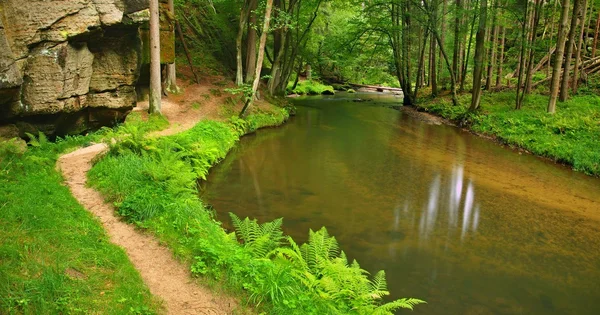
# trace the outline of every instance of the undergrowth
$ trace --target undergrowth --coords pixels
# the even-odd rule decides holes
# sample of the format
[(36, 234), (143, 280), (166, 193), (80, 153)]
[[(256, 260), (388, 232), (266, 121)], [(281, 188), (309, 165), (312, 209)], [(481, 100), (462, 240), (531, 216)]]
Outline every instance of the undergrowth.
[(254, 220), (232, 217), (236, 232), (227, 233), (199, 198), (196, 188), (198, 178), (205, 179), (210, 167), (222, 159), (241, 136), (258, 128), (282, 123), (288, 116), (283, 110), (279, 114), (259, 113), (251, 115), (245, 120), (234, 117), (227, 122), (202, 121), (193, 128), (180, 134), (156, 139), (130, 135), (131, 141), (120, 141), (113, 144), (110, 153), (96, 164), (88, 174), (91, 182), (109, 201), (114, 202), (120, 214), (127, 220), (154, 233), (180, 257), (190, 261), (192, 274), (214, 279), (247, 294), (250, 303), (272, 314), (390, 314), (398, 308), (411, 308), (422, 301), (415, 299), (403, 299), (383, 304), (382, 297), (388, 295), (384, 272), (379, 272), (371, 280), (357, 262), (349, 262), (333, 237), (329, 236), (325, 228), (316, 232), (310, 231), (309, 242), (300, 246), (289, 237), (284, 236), (281, 230), (282, 219), (260, 224)]
[[(111, 314), (153, 314), (158, 312), (160, 306), (154, 301), (138, 273), (131, 264), (123, 250), (112, 244), (97, 219), (81, 206), (62, 183), (63, 179), (56, 169), (56, 162), (59, 155), (76, 147), (89, 145), (93, 141), (109, 136), (116, 136), (126, 131), (122, 127), (115, 130), (105, 129), (93, 135), (63, 138), (51, 143), (42, 135), (31, 135), (27, 151), (15, 141), (0, 143), (0, 314), (80, 314), (99, 311)], [(128, 120), (132, 123), (129, 128), (148, 130), (164, 125), (164, 119), (151, 118), (150, 122), (142, 122), (139, 116), (134, 115)]]
[(475, 113), (468, 112), (468, 105), (470, 101), (470, 95), (459, 96), (460, 106), (452, 106), (450, 99), (446, 97), (438, 98), (422, 102), (419, 106), (428, 111), (457, 122), (468, 125), (476, 132), (497, 137), (501, 141), (527, 150), (537, 155), (545, 157), (564, 164), (572, 165), (573, 169), (591, 175), (600, 176), (600, 97), (592, 93), (588, 93), (584, 91), (565, 102), (558, 104), (557, 112), (553, 115), (545, 113), (549, 97), (538, 94), (529, 95), (525, 100), (521, 110), (514, 110), (514, 92), (484, 93), (481, 103), (481, 108)]
[(288, 94), (309, 95), (320, 95), (325, 93), (328, 94), (334, 94), (335, 92), (333, 86), (328, 85), (324, 85), (324, 84), (316, 80), (307, 80), (305, 81), (299, 81), (296, 88), (292, 89), (293, 83), (288, 84), (287, 90)]

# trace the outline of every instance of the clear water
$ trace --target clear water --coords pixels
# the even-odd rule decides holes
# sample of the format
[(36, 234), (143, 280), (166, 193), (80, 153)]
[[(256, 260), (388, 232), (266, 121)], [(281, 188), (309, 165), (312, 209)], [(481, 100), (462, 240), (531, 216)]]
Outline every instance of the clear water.
[[(416, 297), (426, 300), (428, 304), (417, 308), (413, 314), (600, 314), (600, 181), (532, 156), (523, 155), (453, 127), (431, 125), (388, 106), (400, 103), (400, 99), (379, 94), (354, 94), (329, 97), (311, 97), (295, 100), (299, 112), (286, 126), (261, 131), (245, 137), (223, 162), (212, 171), (203, 190), (203, 196), (216, 210), (221, 220), (228, 223), (228, 212), (258, 218), (261, 222), (284, 216), (284, 231), (299, 241), (305, 241), (309, 230), (326, 226), (350, 258), (356, 258), (362, 267), (373, 273), (385, 268), (392, 297)], [(354, 98), (373, 99), (368, 102), (352, 102)]]

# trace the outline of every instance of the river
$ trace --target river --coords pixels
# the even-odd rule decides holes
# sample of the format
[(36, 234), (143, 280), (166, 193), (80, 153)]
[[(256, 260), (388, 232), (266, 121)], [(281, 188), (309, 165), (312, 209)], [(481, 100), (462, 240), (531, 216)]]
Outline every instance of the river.
[[(382, 268), (386, 271), (392, 298), (415, 297), (426, 300), (428, 304), (418, 306), (413, 314), (600, 314), (600, 181), (547, 161), (503, 147), (452, 126), (434, 125), (389, 107), (401, 103), (401, 99), (383, 94), (342, 94), (334, 96), (296, 98), (297, 115), (281, 128), (262, 130), (243, 138), (223, 162), (212, 170), (202, 190), (203, 198), (215, 208), (221, 221), (228, 222), (227, 212), (256, 218), (261, 222), (283, 217), (285, 232), (300, 242), (306, 241), (308, 230), (325, 226), (337, 239), (349, 258), (356, 258), (363, 268), (373, 273)], [(358, 97), (368, 102), (353, 102)]]

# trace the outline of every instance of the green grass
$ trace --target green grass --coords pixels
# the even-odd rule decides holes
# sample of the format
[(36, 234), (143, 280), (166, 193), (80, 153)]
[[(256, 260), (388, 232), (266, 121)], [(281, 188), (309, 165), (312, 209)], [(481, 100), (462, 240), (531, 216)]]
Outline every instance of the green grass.
[(283, 108), (280, 112), (255, 112), (243, 120), (234, 116), (228, 122), (202, 121), (191, 129), (176, 135), (155, 139), (140, 137), (134, 133), (112, 145), (110, 153), (96, 164), (88, 174), (90, 181), (110, 202), (114, 202), (120, 214), (128, 221), (150, 231), (171, 248), (177, 256), (191, 263), (192, 273), (225, 287), (268, 314), (375, 314), (388, 314), (400, 307), (411, 308), (422, 301), (413, 299), (401, 300), (382, 305), (381, 297), (387, 295), (384, 273), (379, 274), (371, 281), (356, 262), (349, 263), (337, 247), (337, 243), (324, 229), (310, 234), (310, 244), (300, 247), (280, 232), (281, 220), (261, 225), (252, 220), (235, 220), (236, 233), (228, 233), (215, 218), (212, 210), (205, 207), (196, 190), (198, 178), (205, 179), (210, 167), (222, 160), (242, 135), (263, 127), (279, 125), (289, 116)]
[[(0, 314), (77, 314), (101, 312), (109, 314), (155, 314), (159, 309), (159, 304), (153, 299), (138, 273), (129, 261), (124, 251), (110, 242), (99, 221), (77, 202), (63, 183), (63, 179), (54, 166), (59, 155), (78, 146), (85, 146), (93, 140), (116, 135), (118, 131), (105, 129), (95, 134), (84, 137), (71, 137), (52, 143), (43, 138), (32, 141), (33, 146), (23, 153), (8, 141), (0, 144)], [(152, 122), (143, 124), (135, 115), (131, 117), (132, 125), (147, 130), (164, 124), (162, 120), (153, 118)]]
[(572, 166), (574, 170), (583, 172), (590, 175), (600, 176), (600, 97), (593, 94), (580, 94), (563, 103), (559, 103), (556, 114), (552, 115), (545, 112), (549, 97), (538, 94), (532, 94), (526, 98), (521, 110), (514, 110), (515, 92), (501, 92), (497, 93), (485, 93), (482, 98), (481, 107), (476, 113), (468, 113), (467, 108), (470, 101), (470, 95), (462, 95), (459, 99), (461, 106), (453, 107), (449, 98), (445, 97), (426, 101), (418, 105), (426, 110), (452, 120), (461, 122), (467, 122), (472, 130), (476, 132), (495, 136), (500, 140), (508, 144), (523, 148), (535, 154)]
[(316, 80), (306, 80), (304, 81), (299, 81), (295, 89), (292, 90), (293, 83), (289, 83), (287, 89), (289, 94), (308, 95), (320, 95), (327, 91), (327, 92), (332, 94), (335, 93), (334, 88), (329, 85), (325, 85), (320, 82)]

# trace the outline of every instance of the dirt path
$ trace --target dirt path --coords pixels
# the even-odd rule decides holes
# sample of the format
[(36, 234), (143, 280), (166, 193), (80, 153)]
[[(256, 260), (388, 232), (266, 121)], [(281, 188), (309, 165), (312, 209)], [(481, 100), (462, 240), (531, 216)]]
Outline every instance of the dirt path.
[[(233, 310), (237, 306), (237, 302), (232, 298), (216, 295), (205, 288), (193, 283), (188, 267), (174, 259), (170, 250), (162, 245), (153, 237), (136, 230), (134, 226), (123, 222), (116, 216), (112, 205), (105, 203), (101, 194), (93, 189), (86, 187), (86, 175), (92, 166), (92, 160), (98, 155), (106, 152), (109, 147), (105, 144), (96, 144), (62, 156), (58, 159), (58, 166), (64, 175), (66, 182), (75, 198), (89, 211), (98, 217), (113, 243), (123, 248), (149, 288), (152, 294), (163, 300), (167, 314), (232, 314)], [(183, 131), (190, 128), (203, 117), (208, 116), (206, 112), (195, 115), (186, 114), (188, 110), (174, 103), (163, 100), (163, 113), (171, 123), (171, 127), (161, 132), (160, 136)], [(140, 105), (142, 110), (145, 104)]]

